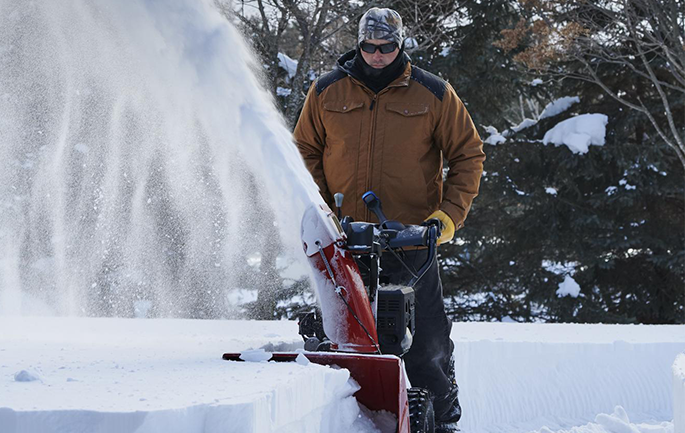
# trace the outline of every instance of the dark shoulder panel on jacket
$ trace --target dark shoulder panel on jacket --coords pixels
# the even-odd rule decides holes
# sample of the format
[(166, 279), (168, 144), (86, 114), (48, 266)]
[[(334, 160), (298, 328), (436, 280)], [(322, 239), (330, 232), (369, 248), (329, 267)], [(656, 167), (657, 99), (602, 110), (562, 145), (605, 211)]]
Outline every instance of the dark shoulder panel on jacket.
[(318, 78), (316, 82), (316, 88), (317, 96), (321, 94), (326, 88), (339, 80), (347, 76), (347, 74), (337, 69), (335, 69)]
[(412, 79), (425, 87), (441, 101), (442, 101), (446, 88), (446, 82), (439, 77), (433, 74), (415, 66), (411, 66), (411, 79)]

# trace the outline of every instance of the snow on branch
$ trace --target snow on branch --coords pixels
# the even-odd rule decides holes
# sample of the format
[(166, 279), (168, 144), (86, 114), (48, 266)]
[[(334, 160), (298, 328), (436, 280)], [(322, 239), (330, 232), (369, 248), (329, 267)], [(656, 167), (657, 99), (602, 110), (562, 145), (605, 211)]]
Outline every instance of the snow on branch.
[(553, 128), (546, 133), (543, 139), (543, 144), (554, 143), (556, 146), (565, 145), (575, 154), (583, 154), (588, 152), (590, 145), (603, 146), (605, 142), (606, 128), (608, 121), (608, 117), (603, 114), (584, 114), (570, 118), (559, 123)]

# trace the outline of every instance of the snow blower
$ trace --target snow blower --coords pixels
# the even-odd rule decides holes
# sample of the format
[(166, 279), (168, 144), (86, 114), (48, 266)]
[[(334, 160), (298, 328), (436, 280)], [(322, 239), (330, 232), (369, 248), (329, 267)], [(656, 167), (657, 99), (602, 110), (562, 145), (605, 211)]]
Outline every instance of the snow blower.
[[(352, 378), (361, 386), (355, 395), (358, 401), (372, 411), (388, 411), (397, 417), (397, 433), (431, 433), (434, 429), (432, 402), (427, 390), (419, 388), (408, 388), (408, 381), (401, 357), (410, 349), (414, 333), (414, 285), (436, 260), (437, 240), (439, 236), (439, 222), (433, 220), (425, 225), (406, 225), (387, 219), (383, 213), (380, 200), (370, 190), (362, 198), (367, 207), (377, 216), (379, 223), (355, 222), (350, 217), (338, 218), (326, 205), (313, 205), (306, 210), (302, 223), (302, 241), (314, 275), (321, 310), (309, 313), (299, 321), (299, 332), (305, 341), (305, 356), (312, 362), (325, 365), (335, 365), (349, 370)], [(412, 276), (405, 286), (379, 286), (381, 254), (394, 254), (402, 263), (401, 252), (402, 248), (419, 246), (429, 248), (428, 260), (417, 270), (405, 265)], [(300, 353), (273, 353), (270, 361), (281, 362), (294, 361)], [(225, 353), (222, 359), (239, 361), (240, 353)], [(342, 194), (335, 195), (339, 216), (342, 203)], [(364, 272), (360, 272), (359, 263), (363, 263)]]

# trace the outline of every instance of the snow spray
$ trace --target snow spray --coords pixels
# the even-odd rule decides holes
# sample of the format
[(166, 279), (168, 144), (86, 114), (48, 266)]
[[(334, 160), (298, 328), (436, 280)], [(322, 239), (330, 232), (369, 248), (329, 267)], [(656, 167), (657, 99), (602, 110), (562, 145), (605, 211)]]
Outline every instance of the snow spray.
[(223, 291), (238, 284), (235, 275), (256, 243), (258, 227), (275, 224), (284, 246), (303, 257), (299, 237), (300, 220), (307, 204), (321, 199), (269, 95), (252, 72), (260, 68), (236, 29), (216, 11), (210, 0), (133, 0), (119, 3), (105, 0), (68, 0), (57, 2), (23, 2), (0, 0), (0, 314), (131, 315), (136, 301), (149, 303), (157, 316), (197, 317), (197, 312), (220, 304)]

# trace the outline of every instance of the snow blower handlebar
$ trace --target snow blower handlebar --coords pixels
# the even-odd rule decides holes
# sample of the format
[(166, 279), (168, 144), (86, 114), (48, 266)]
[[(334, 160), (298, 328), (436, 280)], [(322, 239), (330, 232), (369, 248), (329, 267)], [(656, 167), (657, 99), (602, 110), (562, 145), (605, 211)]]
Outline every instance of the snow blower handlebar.
[[(362, 222), (354, 222), (347, 217), (343, 218), (341, 225), (347, 237), (346, 246), (350, 251), (359, 254), (380, 254), (384, 252), (388, 252), (396, 257), (413, 277), (406, 285), (413, 287), (423, 276), (436, 260), (437, 242), (439, 234), (439, 220), (428, 220), (422, 225), (410, 225), (406, 226), (398, 221), (388, 220), (382, 210), (381, 200), (371, 191), (369, 191), (361, 197), (368, 209), (376, 215), (379, 221), (378, 225)], [(428, 247), (427, 259), (418, 270), (410, 268), (395, 251), (407, 247)]]

